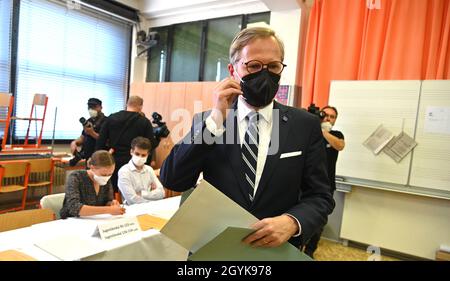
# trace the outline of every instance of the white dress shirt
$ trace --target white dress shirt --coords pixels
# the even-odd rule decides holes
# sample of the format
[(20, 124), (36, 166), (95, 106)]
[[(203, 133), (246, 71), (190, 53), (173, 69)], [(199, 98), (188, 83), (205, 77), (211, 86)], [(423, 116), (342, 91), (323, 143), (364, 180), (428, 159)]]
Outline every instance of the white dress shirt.
[[(273, 101), (265, 107), (259, 109), (258, 112), (260, 115), (258, 126), (259, 137), (257, 163), (255, 184), (254, 191), (255, 196), (262, 175), (269, 150), (269, 146), (271, 138), (273, 123)], [(245, 101), (244, 101), (242, 96), (238, 96), (237, 113), (240, 145), (242, 145), (248, 125), (248, 122), (245, 117), (254, 109), (249, 107)], [(210, 115), (205, 121), (207, 129), (216, 136), (220, 136), (224, 133), (225, 129), (222, 124), (218, 127)], [(295, 217), (287, 213), (285, 214), (294, 219), (297, 223), (299, 231), (292, 236), (296, 237), (301, 234), (301, 225)]]
[[(152, 168), (145, 164), (142, 169), (138, 170), (131, 159), (127, 164), (121, 167), (118, 173), (118, 187), (127, 205), (139, 203), (143, 203), (164, 198), (165, 192), (163, 187)], [(156, 185), (156, 189), (151, 190), (151, 186), (152, 182)]]
[[(273, 101), (270, 104), (258, 110), (260, 116), (258, 124), (258, 132), (259, 136), (258, 149), (257, 163), (254, 193), (255, 195), (262, 175), (262, 174), (268, 153), (272, 130), (272, 123)], [(245, 103), (242, 96), (238, 96), (237, 113), (240, 145), (242, 146), (248, 125), (248, 120), (246, 120), (246, 116), (253, 110)], [(223, 126), (218, 128), (210, 115), (205, 121), (208, 130), (212, 132), (216, 136), (222, 135), (225, 129)]]

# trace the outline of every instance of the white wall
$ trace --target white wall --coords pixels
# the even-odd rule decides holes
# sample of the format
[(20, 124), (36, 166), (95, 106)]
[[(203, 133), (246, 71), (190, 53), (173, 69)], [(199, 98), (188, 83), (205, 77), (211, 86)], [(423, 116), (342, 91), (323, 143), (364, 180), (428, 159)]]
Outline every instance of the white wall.
[(435, 259), (435, 254), (441, 244), (450, 246), (450, 200), (433, 198), (390, 191), (386, 191), (354, 186), (351, 192), (346, 194), (341, 232), (342, 238), (395, 251), (429, 259)]
[(284, 62), (287, 66), (283, 72), (283, 74), (280, 83), (286, 85), (294, 85), (296, 81), (297, 67), (300, 40), (299, 39), (300, 31), (301, 11), (299, 8), (294, 10), (272, 11), (270, 19), (270, 26), (278, 35), (283, 40), (285, 47), (285, 57)]

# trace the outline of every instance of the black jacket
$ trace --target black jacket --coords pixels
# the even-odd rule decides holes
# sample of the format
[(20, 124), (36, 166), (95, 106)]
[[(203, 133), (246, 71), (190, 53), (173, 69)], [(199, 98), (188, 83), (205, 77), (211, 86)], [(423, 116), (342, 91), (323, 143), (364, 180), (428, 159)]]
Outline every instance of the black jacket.
[(145, 117), (136, 112), (132, 112), (123, 110), (109, 116), (103, 125), (99, 138), (96, 145), (96, 150), (114, 148), (114, 158), (130, 158), (131, 141), (136, 137), (140, 136), (148, 138), (151, 141), (153, 150), (158, 144), (158, 143), (153, 134), (153, 128), (150, 121)]
[[(206, 180), (242, 207), (260, 219), (277, 216), (287, 213), (297, 218), (301, 225), (301, 237), (291, 238), (290, 242), (296, 246), (304, 243), (327, 222), (327, 217), (332, 211), (334, 207), (334, 201), (331, 195), (326, 168), (326, 156), (319, 119), (305, 111), (275, 103), (274, 110), (279, 110), (279, 118), (273, 119), (272, 142), (277, 131), (280, 142), (278, 150), (274, 155), (268, 155), (260, 182), (253, 203), (249, 200), (244, 185), (245, 178), (242, 165), (240, 144), (235, 141), (230, 144), (223, 139), (223, 144), (218, 143), (210, 144), (201, 141), (204, 133), (211, 134), (207, 129), (204, 121), (208, 113), (194, 123), (191, 133), (181, 142), (176, 145), (162, 165), (160, 174), (162, 184), (176, 191), (184, 191), (194, 186), (201, 171)], [(237, 118), (230, 113), (225, 124), (234, 124), (235, 137), (237, 134)], [(296, 156), (279, 158), (282, 154), (296, 152)], [(273, 129), (278, 125), (279, 131)]]

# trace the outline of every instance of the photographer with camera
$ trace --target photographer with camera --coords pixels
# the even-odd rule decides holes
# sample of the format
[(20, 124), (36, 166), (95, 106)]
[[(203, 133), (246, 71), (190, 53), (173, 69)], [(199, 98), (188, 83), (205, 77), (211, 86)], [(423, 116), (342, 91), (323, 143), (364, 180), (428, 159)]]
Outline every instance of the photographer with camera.
[[(83, 130), (79, 138), (71, 142), (70, 146), (71, 152), (74, 156), (69, 162), (70, 166), (75, 166), (79, 161), (83, 159), (88, 159), (95, 152), (96, 142), (99, 137), (99, 133), (106, 119), (105, 115), (102, 112), (102, 101), (96, 98), (90, 98), (87, 104), (90, 118), (86, 120), (83, 116), (79, 120), (83, 127)], [(78, 151), (78, 147), (82, 147), (80, 152)]]
[(161, 137), (164, 137), (168, 135), (155, 135), (153, 131), (158, 129), (153, 127), (151, 123), (142, 113), (143, 99), (138, 96), (130, 96), (127, 102), (126, 110), (124, 110), (111, 114), (108, 118), (100, 132), (100, 136), (96, 145), (96, 150), (104, 149), (108, 149), (113, 156), (116, 164), (114, 172), (111, 179), (114, 190), (114, 192), (118, 192), (118, 187), (117, 183), (118, 179), (118, 170), (130, 161), (131, 157), (130, 152), (130, 147), (133, 139), (137, 137), (144, 137), (150, 140), (153, 151), (159, 144)]
[[(345, 146), (344, 135), (339, 130), (331, 130), (335, 124), (338, 115), (337, 108), (327, 105), (320, 110), (312, 104), (308, 109), (309, 112), (318, 116), (321, 120), (321, 125), (327, 157), (327, 167), (328, 175), (331, 187), (330, 188), (332, 195), (336, 189), (335, 178), (336, 164), (339, 151), (343, 150)], [(305, 249), (305, 253), (311, 257), (313, 257), (314, 252), (317, 248), (323, 229), (322, 227), (316, 234), (314, 234), (306, 245)]]

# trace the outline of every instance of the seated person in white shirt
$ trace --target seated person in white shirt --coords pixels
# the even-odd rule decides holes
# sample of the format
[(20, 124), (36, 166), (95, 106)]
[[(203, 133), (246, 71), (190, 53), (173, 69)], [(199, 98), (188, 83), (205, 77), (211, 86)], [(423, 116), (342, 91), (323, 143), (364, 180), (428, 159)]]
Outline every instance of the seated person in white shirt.
[(153, 169), (149, 165), (145, 165), (148, 155), (152, 148), (150, 140), (143, 137), (135, 137), (131, 143), (131, 152), (132, 158), (128, 163), (121, 167), (118, 173), (118, 187), (122, 195), (124, 202), (129, 205), (140, 203), (143, 203), (164, 198), (165, 194), (164, 188), (158, 179)]

